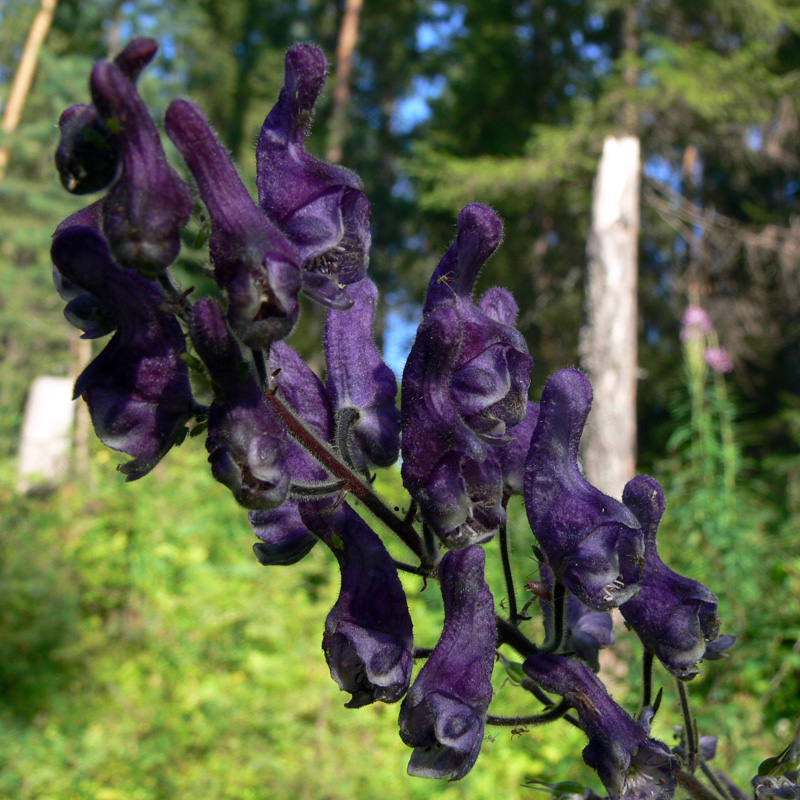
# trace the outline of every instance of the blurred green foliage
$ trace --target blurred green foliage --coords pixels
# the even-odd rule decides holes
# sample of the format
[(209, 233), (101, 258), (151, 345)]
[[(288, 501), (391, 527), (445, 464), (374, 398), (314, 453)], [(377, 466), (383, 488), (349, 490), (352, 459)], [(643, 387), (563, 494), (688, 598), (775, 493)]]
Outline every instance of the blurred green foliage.
[[(562, 722), (558, 737), (542, 731), (512, 737), (508, 729), (491, 730), (479, 768), (464, 784), (448, 786), (405, 776), (409, 751), (398, 738), (395, 706), (378, 705), (353, 711), (342, 708), (346, 697), (331, 680), (320, 647), (324, 619), (339, 591), (334, 557), (320, 546), (295, 567), (264, 569), (252, 557), (246, 512), (236, 507), (226, 490), (209, 477), (201, 443), (189, 441), (140, 484), (128, 484), (112, 469), (116, 456), (99, 449), (91, 460), (92, 490), (71, 483), (46, 499), (16, 496), (9, 465), (0, 473), (0, 522), (5, 533), (0, 551), (0, 734), (0, 797), (32, 798), (251, 798), (454, 797), (473, 798), (528, 796), (519, 786), (526, 779), (576, 775), (574, 756), (582, 737)], [(422, 579), (404, 575), (419, 645), (433, 645), (441, 625), (441, 600), (434, 584), (420, 594)], [(505, 687), (498, 701), (511, 707), (511, 687)], [(591, 780), (588, 769), (578, 766), (577, 777)]]

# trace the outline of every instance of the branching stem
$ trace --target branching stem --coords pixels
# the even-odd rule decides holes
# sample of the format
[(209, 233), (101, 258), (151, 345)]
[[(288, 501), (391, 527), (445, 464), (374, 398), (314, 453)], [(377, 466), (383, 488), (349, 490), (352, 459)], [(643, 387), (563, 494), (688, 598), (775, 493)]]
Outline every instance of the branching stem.
[(354, 495), (379, 519), (393, 532), (397, 535), (422, 562), (422, 567), (431, 570), (434, 565), (426, 563), (425, 551), (421, 539), (416, 530), (393, 512), (374, 492), (370, 484), (360, 475), (342, 462), (335, 452), (313, 432), (279, 396), (275, 391), (270, 391), (265, 394), (266, 401), (276, 412), (287, 428), (291, 436), (296, 439), (301, 446), (343, 484), (343, 489)]

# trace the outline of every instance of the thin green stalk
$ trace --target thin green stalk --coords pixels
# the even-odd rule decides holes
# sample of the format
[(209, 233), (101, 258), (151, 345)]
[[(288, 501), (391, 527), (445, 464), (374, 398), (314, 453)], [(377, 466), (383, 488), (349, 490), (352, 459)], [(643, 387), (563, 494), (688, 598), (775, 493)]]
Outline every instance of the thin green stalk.
[(509, 610), (509, 620), (513, 626), (518, 624), (518, 613), (514, 587), (513, 576), (510, 563), (507, 530), (506, 524), (502, 524), (499, 529), (499, 544), (507, 595)]
[(570, 702), (563, 698), (557, 705), (540, 714), (523, 716), (507, 717), (488, 714), (486, 718), (486, 724), (511, 727), (543, 725), (563, 717), (571, 706)]
[(688, 754), (688, 767), (691, 774), (695, 773), (698, 748), (695, 733), (694, 722), (690, 712), (688, 694), (684, 682), (679, 679), (676, 679), (684, 725), (684, 732)]

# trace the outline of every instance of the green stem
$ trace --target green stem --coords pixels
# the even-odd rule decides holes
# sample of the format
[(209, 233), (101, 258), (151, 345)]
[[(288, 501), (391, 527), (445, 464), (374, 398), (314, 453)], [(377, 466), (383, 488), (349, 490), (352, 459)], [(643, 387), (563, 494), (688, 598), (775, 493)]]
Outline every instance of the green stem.
[(514, 625), (502, 617), (496, 614), (495, 619), (497, 627), (498, 644), (507, 644), (515, 650), (524, 658), (540, 652), (536, 645), (532, 642)]
[(698, 780), (695, 776), (682, 770), (677, 770), (675, 774), (678, 783), (689, 795), (697, 800), (720, 800), (713, 793), (702, 784)]
[(654, 653), (646, 647), (643, 654), (642, 668), (643, 686), (643, 695), (642, 704), (643, 708), (651, 705), (652, 691), (652, 672)]
[(689, 707), (688, 694), (685, 685), (680, 679), (676, 679), (684, 725), (684, 732), (688, 754), (688, 763), (689, 773), (693, 774), (696, 768), (696, 761), (698, 749), (695, 735), (694, 724)]
[(523, 716), (507, 717), (488, 714), (486, 718), (486, 724), (493, 725), (514, 727), (521, 726), (534, 726), (546, 724), (555, 720), (563, 717), (571, 706), (570, 702), (563, 698), (557, 705), (540, 714)]
[(512, 573), (509, 555), (507, 528), (506, 524), (502, 524), (499, 529), (499, 540), (500, 550), (509, 607), (509, 620), (512, 625), (516, 625), (518, 621), (518, 614)]
[(721, 800), (733, 800), (732, 796), (715, 775), (708, 765), (702, 757), (699, 760), (699, 765), (704, 774), (720, 796)]

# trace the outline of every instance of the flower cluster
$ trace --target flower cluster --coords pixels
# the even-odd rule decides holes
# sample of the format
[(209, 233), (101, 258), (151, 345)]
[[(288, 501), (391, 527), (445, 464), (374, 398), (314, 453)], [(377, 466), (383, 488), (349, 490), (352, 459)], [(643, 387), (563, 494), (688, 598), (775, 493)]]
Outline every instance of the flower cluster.
[[(579, 466), (579, 440), (592, 403), (591, 385), (580, 370), (562, 369), (547, 381), (539, 405), (527, 400), (533, 361), (515, 324), (518, 308), (510, 292), (494, 287), (477, 300), (472, 295), (479, 271), (502, 241), (499, 215), (485, 205), (470, 203), (458, 216), (456, 238), (432, 274), (413, 346), (399, 386), (372, 339), (378, 289), (366, 275), (370, 249), (370, 206), (359, 178), (348, 170), (316, 160), (305, 148), (312, 112), (325, 83), (328, 62), (317, 48), (303, 43), (288, 50), (283, 91), (262, 126), (257, 148), (257, 202), (200, 109), (184, 99), (170, 103), (164, 127), (191, 175), (210, 219), (209, 258), (218, 291), (213, 298), (182, 291), (171, 273), (195, 202), (188, 184), (167, 161), (157, 129), (136, 90), (136, 78), (157, 51), (152, 39), (135, 39), (115, 60), (100, 62), (91, 73), (91, 103), (64, 111), (56, 162), (66, 189), (76, 193), (104, 191), (104, 196), (59, 225), (52, 242), (55, 285), (66, 301), (66, 318), (91, 338), (114, 335), (76, 381), (75, 392), (87, 401), (96, 433), (105, 444), (133, 458), (120, 468), (130, 480), (142, 477), (188, 433), (204, 435), (212, 474), (249, 512), (256, 558), (264, 565), (294, 565), (322, 541), (342, 576), (339, 597), (323, 625), (322, 648), (333, 679), (349, 697), (347, 707), (399, 702), (400, 738), (411, 748), (410, 775), (461, 780), (476, 764), (487, 725), (509, 722), (489, 714), (497, 649), (510, 646), (524, 658), (516, 681), (546, 708), (534, 721), (548, 723), (565, 715), (589, 737), (583, 754), (611, 797), (670, 798), (685, 760), (649, 735), (649, 699), (636, 720), (613, 701), (596, 674), (599, 650), (615, 643), (610, 609), (618, 607), (649, 653), (682, 681), (695, 676), (700, 660), (721, 656), (733, 637), (718, 637), (717, 598), (705, 587), (668, 569), (658, 557), (654, 537), (666, 503), (656, 481), (640, 475), (628, 484), (621, 502), (592, 487)], [(511, 496), (522, 494), (541, 569), (540, 595), (547, 641), (538, 646), (530, 639), (506, 569), (510, 620), (499, 615), (487, 578), (485, 545), (499, 532), (500, 550), (506, 548), (506, 508)], [(439, 582), (445, 617), (436, 646), (415, 648), (411, 615), (399, 569)], [(324, 383), (286, 341), (298, 322), (300, 292), (326, 307)], [(401, 476), (410, 499), (401, 517), (372, 490), (372, 470), (392, 467), (402, 453)], [(419, 563), (396, 562), (355, 499), (407, 545)], [(195, 398), (187, 364), (204, 372), (211, 394)], [(685, 330), (707, 332), (705, 319), (695, 314)], [(414, 659), (425, 661), (414, 677)]]

